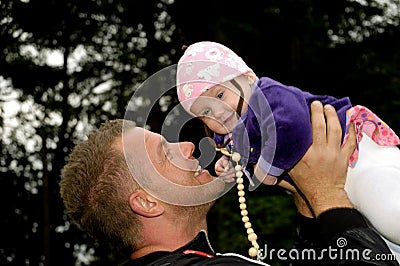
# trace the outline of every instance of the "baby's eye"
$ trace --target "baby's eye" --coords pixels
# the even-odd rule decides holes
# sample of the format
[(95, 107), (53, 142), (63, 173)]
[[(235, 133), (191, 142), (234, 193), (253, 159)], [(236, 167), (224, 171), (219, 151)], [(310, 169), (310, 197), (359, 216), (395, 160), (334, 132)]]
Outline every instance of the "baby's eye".
[(222, 92), (218, 94), (217, 97), (217, 98), (221, 99), (223, 97), (224, 93)]
[(206, 110), (204, 110), (203, 113), (204, 116), (208, 115), (210, 112), (210, 110), (208, 109)]

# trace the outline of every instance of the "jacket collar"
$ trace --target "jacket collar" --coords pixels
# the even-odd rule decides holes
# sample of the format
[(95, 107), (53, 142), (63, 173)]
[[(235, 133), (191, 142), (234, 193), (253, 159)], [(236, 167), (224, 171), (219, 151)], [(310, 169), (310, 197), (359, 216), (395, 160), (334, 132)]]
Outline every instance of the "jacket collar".
[(204, 230), (201, 230), (193, 240), (184, 246), (176, 250), (175, 252), (178, 252), (186, 250), (196, 250), (210, 254), (214, 254), (215, 253), (210, 244), (207, 234)]
[(215, 253), (211, 246), (206, 232), (203, 230), (201, 230), (194, 239), (185, 245), (179, 248), (172, 252), (164, 251), (157, 251), (149, 254), (142, 257), (129, 262), (122, 265), (145, 265), (149, 264), (158, 259), (164, 256), (174, 253), (182, 253), (187, 250), (193, 250), (202, 252), (211, 255), (215, 255)]

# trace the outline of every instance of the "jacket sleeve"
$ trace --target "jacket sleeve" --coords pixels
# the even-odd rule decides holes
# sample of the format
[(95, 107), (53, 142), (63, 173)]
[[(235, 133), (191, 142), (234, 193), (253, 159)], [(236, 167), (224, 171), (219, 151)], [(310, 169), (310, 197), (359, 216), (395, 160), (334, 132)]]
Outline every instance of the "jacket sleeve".
[[(399, 265), (394, 255), (380, 236), (367, 225), (363, 217), (358, 211), (354, 209), (339, 208), (324, 212), (318, 217), (317, 222), (320, 234), (321, 248), (325, 248), (328, 261), (327, 265)], [(329, 248), (333, 255), (329, 256)]]
[[(300, 255), (305, 251), (304, 256), (311, 255), (310, 250), (316, 251), (316, 257), (309, 260), (298, 260), (290, 261), (293, 266), (305, 265), (309, 266), (320, 265), (338, 265), (359, 266), (364, 265), (368, 266), (377, 265), (386, 266), (399, 265), (393, 254), (379, 235), (369, 228), (361, 214), (357, 210), (348, 208), (339, 208), (326, 211), (316, 219), (310, 219), (304, 218), (302, 222), (304, 242), (297, 246)], [(236, 254), (223, 254), (207, 262), (203, 261), (203, 265), (265, 265), (263, 263), (246, 259)], [(311, 237), (311, 239), (306, 238)]]

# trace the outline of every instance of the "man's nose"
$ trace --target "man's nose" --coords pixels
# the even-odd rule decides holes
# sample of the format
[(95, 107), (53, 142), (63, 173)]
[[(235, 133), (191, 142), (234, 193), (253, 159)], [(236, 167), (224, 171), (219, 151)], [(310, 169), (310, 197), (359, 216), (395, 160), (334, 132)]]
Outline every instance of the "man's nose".
[(180, 142), (179, 145), (179, 149), (181, 153), (183, 156), (184, 157), (188, 159), (191, 159), (195, 148), (194, 144), (191, 142)]

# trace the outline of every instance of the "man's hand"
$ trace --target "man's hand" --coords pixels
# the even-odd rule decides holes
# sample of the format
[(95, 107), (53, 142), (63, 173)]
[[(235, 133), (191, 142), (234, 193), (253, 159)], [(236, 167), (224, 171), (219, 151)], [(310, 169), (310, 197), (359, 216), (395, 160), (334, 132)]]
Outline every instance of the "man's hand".
[(335, 110), (332, 106), (326, 105), (324, 108), (320, 102), (313, 102), (311, 106), (311, 117), (313, 137), (313, 143), (304, 156), (289, 172), (289, 174), (298, 188), (307, 200), (316, 217), (322, 212), (332, 208), (341, 207), (346, 207), (353, 208), (344, 189), (349, 159), (354, 150), (356, 144), (356, 140), (354, 127), (350, 127), (349, 138), (345, 145), (342, 148), (341, 141), (341, 126)]

